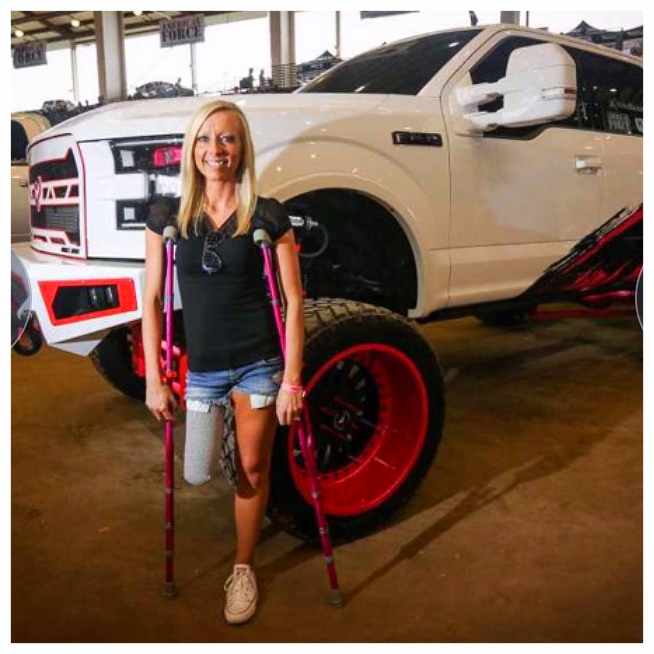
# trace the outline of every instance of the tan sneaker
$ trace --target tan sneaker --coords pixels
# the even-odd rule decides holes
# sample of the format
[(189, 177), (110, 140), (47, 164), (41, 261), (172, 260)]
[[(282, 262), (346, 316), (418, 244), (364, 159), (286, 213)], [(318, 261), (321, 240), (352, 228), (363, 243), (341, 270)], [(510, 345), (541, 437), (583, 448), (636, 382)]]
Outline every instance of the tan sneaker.
[(236, 564), (234, 568), (233, 572), (227, 580), (224, 586), (226, 593), (224, 613), (225, 619), (229, 624), (239, 624), (247, 621), (253, 616), (256, 610), (258, 596), (258, 592), (255, 574), (249, 565), (241, 564)]

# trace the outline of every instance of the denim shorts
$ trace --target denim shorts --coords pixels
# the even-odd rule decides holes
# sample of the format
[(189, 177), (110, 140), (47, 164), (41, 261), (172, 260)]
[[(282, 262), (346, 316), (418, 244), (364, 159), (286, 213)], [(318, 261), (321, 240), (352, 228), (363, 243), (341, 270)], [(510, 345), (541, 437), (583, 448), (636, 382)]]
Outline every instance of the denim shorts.
[(198, 372), (188, 371), (186, 381), (186, 404), (187, 410), (207, 412), (212, 405), (224, 406), (229, 401), (232, 391), (249, 395), (252, 408), (262, 408), (275, 402), (282, 378), (283, 362), (281, 355), (268, 359), (264, 359), (238, 367), (214, 372)]

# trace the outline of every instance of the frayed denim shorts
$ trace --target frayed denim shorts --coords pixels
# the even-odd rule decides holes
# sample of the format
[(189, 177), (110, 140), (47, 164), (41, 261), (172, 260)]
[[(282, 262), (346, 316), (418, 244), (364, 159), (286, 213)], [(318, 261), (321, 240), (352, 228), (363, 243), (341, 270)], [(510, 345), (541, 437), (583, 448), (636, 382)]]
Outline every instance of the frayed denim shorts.
[(252, 408), (262, 408), (275, 402), (281, 383), (283, 367), (283, 361), (281, 355), (271, 358), (261, 360), (235, 368), (212, 372), (198, 372), (188, 371), (186, 381), (186, 410), (207, 412), (212, 405), (223, 406), (228, 404), (232, 391), (249, 395)]

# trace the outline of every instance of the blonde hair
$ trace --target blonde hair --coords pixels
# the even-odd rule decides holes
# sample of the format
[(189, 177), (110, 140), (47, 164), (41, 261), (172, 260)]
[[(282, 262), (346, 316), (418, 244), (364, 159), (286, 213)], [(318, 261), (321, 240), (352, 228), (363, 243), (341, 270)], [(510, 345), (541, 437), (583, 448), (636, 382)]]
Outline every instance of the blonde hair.
[(180, 180), (181, 188), (181, 199), (177, 222), (182, 236), (186, 238), (190, 224), (198, 226), (203, 216), (204, 192), (204, 178), (197, 169), (194, 159), (194, 148), (198, 132), (206, 120), (215, 113), (221, 111), (231, 111), (240, 121), (242, 132), (242, 145), (241, 160), (236, 175), (236, 194), (238, 199), (236, 236), (246, 234), (250, 228), (251, 220), (256, 204), (256, 179), (254, 159), (254, 150), (248, 122), (242, 110), (233, 103), (222, 100), (214, 100), (201, 106), (192, 117), (186, 132), (183, 143)]

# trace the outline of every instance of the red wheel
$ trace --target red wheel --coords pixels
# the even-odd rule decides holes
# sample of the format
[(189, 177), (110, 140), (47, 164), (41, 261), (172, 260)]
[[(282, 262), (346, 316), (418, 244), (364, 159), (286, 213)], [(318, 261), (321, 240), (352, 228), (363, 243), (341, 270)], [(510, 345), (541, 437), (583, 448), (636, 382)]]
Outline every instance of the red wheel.
[[(380, 343), (368, 343), (344, 350), (325, 363), (312, 377), (307, 386), (307, 393), (321, 489), (326, 512), (334, 516), (355, 515), (376, 508), (393, 494), (410, 474), (424, 446), (429, 410), (427, 390), (416, 364), (397, 348)], [(295, 484), (308, 503), (311, 499), (298, 443), (293, 439), (293, 447), (288, 447), (289, 465)]]
[[(305, 380), (321, 493), (334, 540), (352, 540), (379, 527), (414, 494), (435, 455), (443, 424), (442, 378), (435, 354), (417, 331), (404, 319), (386, 310), (357, 303), (334, 300), (307, 304), (306, 319)], [(317, 532), (305, 468), (295, 430), (280, 429), (276, 443), (270, 506), (272, 517), (288, 530), (308, 540), (316, 540)]]

